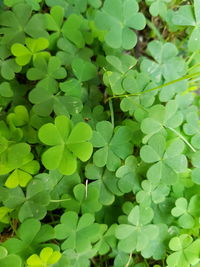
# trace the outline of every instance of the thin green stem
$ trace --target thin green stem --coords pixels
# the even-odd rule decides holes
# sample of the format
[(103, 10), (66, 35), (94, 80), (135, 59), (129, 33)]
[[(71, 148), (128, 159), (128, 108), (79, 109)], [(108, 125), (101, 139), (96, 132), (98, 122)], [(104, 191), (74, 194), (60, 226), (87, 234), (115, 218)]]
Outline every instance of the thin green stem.
[(59, 200), (50, 200), (50, 202), (55, 203), (63, 202), (71, 200), (69, 199), (61, 199)]
[(146, 21), (148, 26), (152, 31), (153, 29), (153, 31), (160, 41), (164, 42), (164, 40), (161, 34), (154, 24), (155, 23), (153, 23), (148, 19), (146, 17)]
[(109, 106), (111, 114), (111, 122), (114, 128), (114, 112), (112, 100), (110, 98), (109, 102)]
[(118, 98), (122, 98), (126, 97), (135, 96), (143, 95), (143, 94), (151, 92), (165, 87), (176, 83), (180, 81), (181, 81), (192, 78), (198, 75), (200, 75), (200, 72), (195, 72), (197, 73), (191, 73), (193, 74), (186, 75), (182, 77), (169, 82), (163, 84), (150, 89), (139, 93), (128, 94), (118, 95), (112, 96), (107, 99), (106, 102), (112, 100), (110, 99)]
[(192, 54), (186, 62), (188, 66), (189, 65), (195, 56), (197, 52), (198, 51), (193, 52)]
[(174, 129), (170, 127), (166, 127), (173, 132), (181, 139), (188, 145), (193, 152), (196, 152), (195, 148), (192, 146), (182, 134), (178, 132)]
[(132, 253), (130, 253), (128, 261), (125, 266), (125, 267), (129, 267), (129, 265), (131, 261), (132, 257)]

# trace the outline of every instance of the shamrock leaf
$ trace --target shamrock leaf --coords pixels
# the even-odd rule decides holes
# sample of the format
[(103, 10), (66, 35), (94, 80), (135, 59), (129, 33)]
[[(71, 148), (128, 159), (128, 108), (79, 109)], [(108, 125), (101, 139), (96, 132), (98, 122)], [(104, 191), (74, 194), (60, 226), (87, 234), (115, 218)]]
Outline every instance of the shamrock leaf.
[(34, 68), (30, 68), (27, 72), (27, 78), (32, 81), (39, 80), (41, 80), (37, 83), (37, 87), (42, 87), (48, 89), (52, 88), (50, 89), (53, 91), (57, 89), (58, 85), (57, 81), (56, 80), (65, 78), (67, 74), (65, 68), (61, 67), (61, 63), (58, 57), (53, 57), (48, 58), (48, 62), (44, 59), (46, 58), (37, 57), (34, 61), (33, 66), (34, 64)]
[[(162, 42), (156, 40), (148, 43), (148, 51), (155, 61), (145, 58), (141, 61), (141, 70), (149, 74), (152, 79), (155, 83), (158, 83), (164, 79), (167, 82), (177, 79), (183, 76), (186, 72), (186, 66), (184, 60), (180, 57), (177, 56), (178, 50), (175, 45), (171, 43), (167, 43), (163, 44)], [(169, 101), (173, 97), (176, 92), (180, 92), (180, 87), (182, 92), (187, 89), (187, 81), (181, 81), (181, 82), (162, 88), (159, 95), (160, 101)]]
[(0, 246), (0, 263), (2, 267), (8, 267), (12, 266), (21, 267), (22, 265), (22, 261), (20, 257), (16, 255), (12, 254), (8, 254), (8, 251), (2, 246)]
[(131, 138), (131, 134), (130, 130), (127, 126), (123, 126), (119, 127), (113, 136), (113, 127), (111, 123), (107, 121), (102, 121), (96, 124), (96, 131), (93, 132), (93, 136), (92, 140), (93, 146), (99, 148), (94, 154), (93, 156), (94, 164), (98, 167), (102, 167), (106, 165), (106, 166), (110, 171), (114, 171), (118, 168), (119, 168), (121, 161), (120, 159), (124, 159), (132, 153), (132, 145), (130, 142)]
[(45, 28), (49, 31), (53, 32), (50, 36), (50, 48), (54, 48), (59, 37), (61, 33), (61, 28), (63, 23), (64, 15), (64, 10), (61, 6), (57, 5), (59, 6), (53, 6), (50, 11), (50, 13), (45, 13), (44, 17), (45, 23)]
[(33, 109), (34, 112), (38, 115), (43, 116), (45, 117), (49, 115), (54, 111), (56, 115), (64, 115), (68, 116), (70, 114), (75, 114), (79, 113), (82, 109), (83, 105), (80, 99), (76, 97), (68, 95), (61, 95), (55, 94), (59, 91), (55, 87), (55, 85), (51, 87), (49, 83), (49, 88), (37, 86), (33, 89), (31, 91), (29, 94), (29, 100), (34, 104)]
[(23, 43), (25, 42), (25, 33), (29, 35), (34, 38), (45, 37), (43, 38), (48, 38), (48, 33), (45, 31), (41, 14), (36, 14), (31, 17), (32, 11), (32, 9), (30, 5), (24, 3), (20, 3), (13, 6), (12, 11), (10, 10), (1, 13), (0, 18), (0, 24), (2, 27), (0, 31), (0, 33), (4, 35), (3, 36), (2, 43), (8, 46), (9, 47), (13, 44), (18, 42)]
[(189, 111), (191, 112), (187, 112), (186, 117), (186, 123), (184, 123), (183, 127), (184, 133), (185, 131), (185, 134), (189, 135), (193, 135), (199, 133), (199, 125), (198, 112), (196, 108), (192, 110)]
[(156, 183), (153, 182), (148, 180), (144, 180), (141, 185), (143, 190), (140, 190), (136, 195), (136, 199), (138, 203), (148, 206), (150, 206), (153, 201), (156, 205), (157, 204), (164, 201), (166, 197), (169, 193), (170, 192), (170, 188), (166, 185), (161, 183), (156, 182)]
[(73, 196), (65, 194), (64, 194), (62, 198), (65, 199), (70, 199), (67, 201), (62, 203), (62, 206), (66, 208), (67, 210), (72, 211), (79, 213), (80, 209), (82, 214), (85, 213), (94, 213), (100, 210), (102, 206), (99, 202), (99, 193), (97, 189), (98, 188), (96, 188), (90, 184), (86, 186), (82, 184), (79, 184), (74, 187), (73, 192)]
[(181, 227), (187, 229), (191, 229), (194, 225), (195, 224), (194, 219), (191, 215), (188, 209), (188, 204), (187, 199), (186, 199), (182, 197), (182, 198), (177, 199), (175, 203), (176, 207), (173, 208), (171, 212), (174, 217), (179, 217), (178, 222)]
[(128, 223), (130, 224), (120, 224), (116, 229), (116, 236), (119, 241), (118, 248), (123, 251), (127, 253), (133, 252), (134, 250), (139, 251), (141, 251), (150, 245), (150, 240), (156, 239), (156, 238), (158, 234), (158, 229), (156, 225), (154, 225), (150, 224), (151, 220), (152, 220), (154, 215), (153, 211), (150, 207), (136, 206), (131, 210), (131, 211), (128, 216)]
[(199, 25), (200, 21), (200, 13), (199, 15), (200, 4), (198, 0), (194, 0), (194, 5), (184, 5), (179, 8), (179, 10), (174, 13), (173, 18), (173, 23), (176, 25), (185, 26), (189, 26), (192, 30), (192, 31), (189, 37), (188, 46), (189, 50), (193, 52), (196, 51), (198, 51), (200, 48), (199, 42), (200, 38), (200, 29)]
[(155, 163), (148, 169), (147, 176), (152, 183), (156, 183), (161, 180), (168, 185), (176, 183), (178, 173), (186, 171), (187, 167), (187, 158), (182, 153), (184, 149), (184, 143), (180, 139), (176, 139), (172, 142), (168, 148), (166, 148), (166, 141), (164, 135), (157, 134), (152, 137), (149, 141), (148, 145), (143, 146), (140, 151), (140, 155), (143, 161), (147, 163)]
[(0, 222), (4, 223), (5, 224), (9, 224), (10, 220), (10, 218), (9, 213), (13, 210), (11, 209), (10, 209), (4, 206), (3, 206), (1, 207), (0, 208)]
[(21, 66), (18, 65), (15, 61), (15, 60), (10, 58), (10, 52), (6, 46), (5, 45), (1, 45), (0, 50), (0, 69), (1, 75), (4, 79), (11, 80), (15, 77), (15, 73), (17, 73), (21, 71)]
[(114, 202), (115, 198), (115, 195), (119, 196), (123, 194), (122, 193), (119, 188), (118, 186), (118, 182), (114, 174), (106, 169), (100, 168), (92, 164), (88, 164), (86, 167), (86, 172), (85, 174), (88, 179), (95, 180), (95, 181), (91, 183), (91, 187), (94, 186), (99, 192), (99, 202), (104, 205), (110, 205)]
[(5, 247), (8, 251), (10, 253), (16, 254), (22, 256), (23, 258), (27, 258), (35, 249), (36, 248), (38, 248), (40, 243), (45, 242), (54, 238), (54, 232), (53, 228), (49, 225), (45, 225), (45, 224), (41, 226), (41, 224), (38, 220), (34, 219), (28, 219), (22, 223), (18, 229), (16, 233), (16, 237), (10, 239), (4, 242), (3, 247)]
[(40, 5), (38, 4), (42, 1), (40, 0), (4, 0), (4, 4), (10, 7), (11, 7), (19, 3), (24, 3), (24, 2), (28, 4), (32, 7), (32, 9), (36, 11), (40, 10)]
[(27, 267), (38, 267), (38, 266), (42, 267), (46, 267), (51, 266), (59, 261), (61, 257), (61, 253), (58, 251), (52, 251), (54, 250), (50, 247), (46, 247), (42, 249), (39, 256), (36, 254), (31, 255), (26, 261), (27, 265)]
[[(148, 246), (142, 251), (142, 255), (144, 258), (148, 258), (153, 257), (153, 259), (157, 260), (161, 260), (165, 255), (167, 247), (167, 245), (166, 241), (168, 241), (170, 237), (168, 227), (166, 224), (157, 224), (157, 225), (159, 232), (157, 238), (150, 241), (149, 246)], [(154, 267), (156, 267), (155, 264)]]
[(68, 18), (64, 23), (62, 29), (63, 36), (74, 44), (79, 48), (83, 48), (85, 45), (85, 43), (91, 43), (92, 41), (92, 36), (90, 32), (89, 34), (89, 30), (88, 21), (84, 19), (81, 15), (71, 14)]
[(97, 73), (95, 65), (94, 65), (90, 62), (86, 62), (82, 59), (78, 58), (75, 58), (72, 62), (72, 69), (76, 77), (82, 82), (90, 80), (95, 77)]
[(16, 57), (15, 59), (17, 64), (21, 66), (27, 65), (30, 61), (31, 61), (32, 57), (34, 62), (37, 58), (38, 57), (43, 57), (47, 58), (50, 56), (49, 52), (41, 51), (47, 48), (49, 44), (48, 40), (42, 37), (37, 39), (26, 38), (25, 41), (26, 46), (23, 45), (19, 43), (16, 43), (12, 45), (11, 50), (12, 54)]
[(43, 153), (42, 158), (42, 162), (47, 169), (52, 170), (58, 168), (61, 173), (68, 175), (72, 174), (76, 171), (77, 165), (77, 158), (84, 162), (88, 160), (91, 156), (93, 148), (92, 149), (92, 144), (88, 142), (92, 136), (92, 131), (90, 127), (85, 123), (81, 122), (72, 127), (71, 122), (66, 116), (58, 116), (55, 120), (55, 125), (51, 123), (46, 124), (42, 126), (39, 130), (39, 138), (43, 143), (52, 147), (48, 149)]
[(120, 178), (118, 182), (118, 186), (120, 190), (124, 193), (127, 193), (133, 191), (134, 193), (138, 191), (140, 189), (139, 180), (139, 176), (137, 173), (137, 159), (133, 156), (131, 155), (125, 159), (125, 161), (124, 165), (117, 169), (116, 173), (116, 177)]
[(9, 208), (14, 209), (18, 208), (19, 212), (18, 213), (18, 217), (21, 222), (28, 218), (32, 218), (41, 219), (46, 215), (47, 210), (46, 206), (49, 204), (50, 200), (49, 192), (45, 190), (45, 186), (42, 182), (35, 179), (31, 182), (30, 182), (26, 189), (26, 197), (24, 194), (21, 188), (17, 187), (14, 189), (10, 189), (10, 193), (7, 199), (5, 200), (4, 201), (4, 205)]
[(137, 39), (136, 34), (131, 29), (142, 30), (145, 26), (145, 19), (142, 13), (138, 13), (138, 3), (134, 0), (128, 1), (130, 0), (121, 1), (123, 0), (105, 0), (101, 11), (97, 11), (95, 19), (95, 23), (99, 29), (105, 31), (105, 40), (108, 45), (113, 48), (119, 48), (123, 47), (125, 49), (132, 49), (136, 45)]
[(76, 58), (81, 58), (85, 60), (89, 61), (93, 54), (93, 52), (90, 48), (86, 47), (79, 49), (73, 44), (65, 38), (59, 38), (59, 39), (57, 43), (58, 48), (62, 51), (58, 51), (56, 55), (57, 56), (59, 57), (62, 63), (62, 65), (69, 66), (71, 66), (72, 61)]
[(197, 240), (193, 241), (192, 237), (187, 234), (182, 234), (182, 235), (175, 237), (172, 238), (169, 243), (169, 248), (174, 252), (167, 257), (167, 263), (169, 267), (177, 267), (181, 266), (185, 267), (189, 267), (198, 263), (199, 261), (200, 241), (200, 239), (195, 239)]
[(165, 108), (164, 106), (159, 104), (157, 105), (152, 106), (148, 111), (149, 115), (144, 118), (141, 123), (141, 129), (143, 133), (147, 134), (146, 138), (145, 136), (145, 141), (149, 139), (153, 134), (165, 132), (165, 128), (176, 128), (182, 124), (183, 120), (183, 116), (182, 112), (178, 110), (178, 108), (177, 104), (175, 100), (171, 100), (166, 104)]
[(9, 83), (7, 82), (3, 82), (1, 83), (0, 84), (0, 95), (1, 97), (5, 97), (8, 98), (13, 97), (13, 92), (11, 88)]
[(95, 223), (94, 222), (94, 217), (92, 214), (84, 213), (79, 219), (77, 213), (72, 211), (68, 211), (70, 212), (65, 212), (61, 217), (61, 224), (56, 225), (54, 229), (55, 229), (55, 237), (60, 240), (65, 240), (62, 244), (61, 246), (63, 250), (68, 249), (74, 249), (78, 252), (83, 252), (91, 248), (91, 244), (97, 242), (101, 236), (101, 229), (99, 224)]
[(163, 19), (167, 14), (167, 4), (171, 2), (171, 0), (146, 0), (146, 3), (151, 6), (150, 7), (149, 10), (151, 15), (153, 16), (157, 16), (160, 15)]
[[(138, 108), (138, 106), (150, 107), (154, 102), (155, 100), (155, 96), (158, 92), (156, 90), (153, 92), (149, 92), (148, 94), (148, 90), (154, 87), (155, 87), (155, 83), (153, 83), (148, 75), (144, 73), (140, 73), (131, 71), (129, 71), (126, 75), (123, 80), (123, 84), (122, 84), (125, 91), (133, 95), (131, 96), (126, 97), (121, 100), (120, 107), (123, 112), (125, 112), (129, 111), (129, 114), (132, 115)], [(133, 94), (138, 94), (138, 93), (142, 95), (137, 96), (133, 96), (135, 95)]]

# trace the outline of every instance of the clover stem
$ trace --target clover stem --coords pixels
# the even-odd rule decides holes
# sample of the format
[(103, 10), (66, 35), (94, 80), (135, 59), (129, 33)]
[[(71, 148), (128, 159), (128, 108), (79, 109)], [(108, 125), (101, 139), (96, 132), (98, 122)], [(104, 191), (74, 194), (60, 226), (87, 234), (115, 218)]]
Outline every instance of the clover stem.
[(86, 179), (85, 188), (85, 197), (87, 200), (88, 192), (88, 179)]
[(195, 52), (193, 52), (191, 56), (190, 56), (186, 62), (187, 65), (189, 65), (195, 56), (197, 52), (196, 50)]
[(195, 148), (188, 142), (186, 138), (174, 129), (170, 127), (166, 127), (173, 132), (185, 142), (190, 148), (193, 152), (196, 152)]
[(107, 98), (106, 102), (112, 100), (110, 99), (118, 98), (122, 98), (126, 97), (142, 95), (146, 93), (160, 89), (173, 84), (177, 83), (177, 82), (192, 78), (198, 75), (200, 75), (200, 72), (195, 72), (197, 73), (191, 73), (193, 74), (186, 75), (182, 77), (171, 81), (155, 87), (147, 90), (140, 93), (127, 94), (119, 95), (112, 96)]
[(61, 199), (59, 200), (50, 200), (50, 202), (55, 203), (63, 202), (71, 200), (69, 199)]
[(112, 100), (110, 98), (109, 102), (109, 106), (111, 115), (111, 122), (113, 126), (114, 129), (114, 112)]
[(164, 42), (164, 40), (162, 36), (154, 24), (155, 23), (153, 23), (148, 19), (146, 17), (146, 21), (148, 26), (155, 34), (161, 42)]
[(132, 251), (129, 255), (129, 257), (128, 261), (125, 266), (126, 267), (128, 267), (131, 261), (132, 257)]
[(145, 265), (148, 267), (149, 267), (149, 265), (146, 259), (144, 259)]

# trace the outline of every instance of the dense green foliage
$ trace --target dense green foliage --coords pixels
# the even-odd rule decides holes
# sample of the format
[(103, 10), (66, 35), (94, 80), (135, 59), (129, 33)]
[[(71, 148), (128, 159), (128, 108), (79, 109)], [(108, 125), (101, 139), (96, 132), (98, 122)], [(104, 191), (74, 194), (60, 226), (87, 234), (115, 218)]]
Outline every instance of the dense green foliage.
[(200, 1), (159, 0), (0, 0), (0, 243), (0, 267), (7, 267), (113, 267), (200, 267), (200, 134), (199, 111), (200, 99), (198, 93), (200, 70)]

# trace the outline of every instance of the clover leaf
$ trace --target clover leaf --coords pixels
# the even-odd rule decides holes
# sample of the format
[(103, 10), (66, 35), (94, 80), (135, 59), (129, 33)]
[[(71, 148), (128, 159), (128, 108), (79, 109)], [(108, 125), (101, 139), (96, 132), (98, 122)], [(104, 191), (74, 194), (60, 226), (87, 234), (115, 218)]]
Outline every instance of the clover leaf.
[(39, 139), (45, 144), (52, 147), (46, 150), (42, 155), (42, 162), (45, 167), (50, 170), (56, 169), (58, 168), (61, 173), (68, 175), (72, 174), (76, 171), (77, 165), (77, 158), (84, 162), (88, 160), (91, 156), (93, 150), (92, 145), (88, 140), (90, 140), (92, 136), (92, 131), (89, 125), (85, 123), (81, 122), (72, 127), (71, 122), (66, 116), (58, 116), (55, 120), (55, 124), (51, 123), (46, 124), (42, 126), (39, 130)]
[(16, 237), (11, 238), (8, 240), (4, 242), (3, 247), (5, 247), (8, 251), (11, 255), (11, 253), (19, 255), (24, 258), (27, 258), (35, 249), (40, 243), (49, 241), (50, 240), (55, 237), (54, 236), (54, 232), (53, 228), (49, 225), (41, 225), (40, 221), (39, 221), (35, 219), (27, 219), (27, 220), (23, 222), (17, 230), (16, 235)]
[(75, 58), (72, 62), (72, 69), (75, 75), (78, 79), (78, 80), (82, 82), (90, 80), (95, 77), (97, 73), (95, 65), (90, 62), (86, 62), (82, 59), (79, 58)]
[(37, 87), (42, 87), (47, 89), (51, 88), (51, 90), (57, 89), (58, 85), (56, 80), (63, 79), (65, 78), (67, 74), (65, 68), (61, 67), (61, 63), (58, 57), (53, 57), (53, 56), (49, 58), (48, 59), (48, 63), (44, 58), (38, 57), (35, 59), (33, 64), (34, 66), (33, 68), (29, 68), (27, 72), (27, 78), (32, 81), (39, 80), (41, 80), (37, 83)]
[(91, 248), (91, 244), (97, 242), (101, 236), (101, 229), (99, 224), (95, 223), (94, 222), (94, 216), (91, 214), (87, 213), (83, 214), (79, 219), (77, 213), (72, 211), (68, 211), (70, 212), (65, 212), (61, 217), (61, 224), (56, 225), (54, 229), (55, 229), (55, 237), (60, 240), (65, 240), (62, 244), (61, 246), (63, 250), (68, 249), (74, 249), (78, 252), (83, 252)]
[(0, 50), (0, 68), (1, 76), (6, 79), (8, 80), (12, 80), (15, 76), (15, 73), (17, 73), (21, 71), (21, 67), (15, 62), (15, 60), (10, 58), (10, 52), (6, 46), (5, 45), (1, 45)]
[(15, 59), (17, 64), (21, 66), (27, 65), (30, 61), (31, 61), (32, 57), (34, 62), (38, 57), (42, 57), (47, 58), (50, 56), (49, 52), (41, 51), (44, 50), (48, 47), (49, 43), (48, 40), (42, 37), (41, 37), (37, 39), (26, 38), (25, 41), (26, 46), (23, 45), (19, 43), (16, 43), (12, 45), (11, 50), (12, 54), (16, 57)]
[(26, 194), (24, 194), (24, 193), (20, 187), (17, 187), (13, 189), (10, 189), (9, 193), (10, 193), (8, 197), (4, 200), (4, 205), (9, 208), (14, 209), (18, 208), (18, 217), (21, 222), (28, 218), (32, 218), (41, 219), (46, 215), (47, 209), (48, 208), (46, 208), (50, 201), (50, 197), (49, 192), (45, 190), (45, 186), (42, 182), (35, 179), (29, 183), (26, 189)]
[(200, 240), (200, 239), (195, 239), (197, 240), (193, 241), (193, 238), (187, 234), (182, 234), (182, 235), (175, 237), (172, 238), (169, 243), (169, 248), (174, 252), (167, 257), (167, 263), (169, 267), (176, 267), (180, 266), (187, 267), (197, 264), (199, 261)]
[[(29, 34), (31, 37), (36, 38), (43, 37), (48, 38), (48, 34), (49, 33), (45, 32), (42, 19), (41, 14), (36, 14), (31, 17), (32, 13), (32, 9), (30, 5), (24, 3), (20, 3), (13, 6), (12, 11), (10, 10), (1, 13), (0, 18), (0, 24), (2, 27), (0, 31), (0, 33), (4, 35), (3, 36), (2, 42), (9, 47), (13, 44), (18, 42), (23, 43), (25, 42), (25, 33)], [(24, 11), (22, 14), (22, 10)]]
[(9, 6), (10, 7), (11, 7), (19, 3), (24, 3), (24, 2), (28, 4), (32, 7), (32, 9), (36, 11), (40, 10), (40, 5), (38, 4), (42, 1), (40, 0), (4, 0), (5, 5)]
[(183, 128), (183, 129), (185, 133), (185, 134), (189, 135), (193, 135), (198, 133), (199, 131), (198, 114), (197, 110), (195, 108), (194, 110), (190, 110), (186, 115), (186, 123), (184, 123)]
[(170, 188), (166, 185), (158, 182), (154, 183), (153, 182), (148, 180), (144, 180), (141, 185), (143, 190), (141, 190), (136, 194), (136, 198), (137, 202), (146, 206), (150, 206), (153, 201), (156, 205), (157, 204), (164, 201), (166, 197), (169, 193), (170, 192)]
[(119, 0), (116, 1), (112, 0), (106, 0), (101, 10), (102, 11), (97, 11), (95, 19), (95, 23), (99, 29), (105, 31), (105, 42), (111, 47), (116, 49), (117, 48), (132, 49), (136, 45), (137, 39), (136, 34), (131, 29), (142, 30), (145, 26), (145, 19), (142, 13), (138, 12), (138, 3), (134, 0), (130, 0), (132, 1), (126, 0), (125, 1)]
[(0, 207), (0, 222), (7, 224), (9, 224), (10, 220), (10, 218), (9, 213), (13, 210), (11, 209), (10, 209), (4, 206)]
[[(148, 43), (148, 49), (149, 53), (155, 61), (145, 58), (142, 61), (140, 66), (142, 71), (148, 73), (152, 79), (155, 83), (159, 83), (163, 78), (167, 82), (177, 79), (183, 76), (186, 72), (186, 66), (184, 61), (181, 57), (177, 57), (178, 51), (175, 45), (171, 43), (167, 43), (163, 44), (162, 42), (156, 40)], [(176, 92), (180, 92), (180, 86), (183, 92), (187, 87), (187, 81), (181, 81), (181, 82), (162, 88), (159, 95), (160, 101), (169, 101), (173, 97)]]
[(34, 112), (38, 115), (45, 117), (49, 115), (54, 111), (56, 115), (64, 115), (68, 116), (70, 114), (75, 114), (79, 113), (82, 109), (83, 105), (80, 99), (76, 97), (68, 95), (61, 95), (57, 94), (58, 90), (58, 89), (55, 88), (55, 84), (53, 87), (49, 83), (49, 88), (37, 86), (30, 91), (29, 96), (30, 101), (34, 104), (33, 109)]
[(178, 11), (176, 11), (173, 17), (173, 22), (175, 25), (186, 26), (190, 26), (192, 31), (189, 37), (188, 43), (188, 47), (191, 52), (196, 51), (200, 49), (199, 41), (200, 39), (200, 29), (199, 25), (200, 19), (199, 11), (200, 7), (200, 4), (198, 0), (194, 0), (194, 5), (184, 5), (179, 8)]
[(12, 254), (8, 254), (8, 252), (5, 248), (1, 246), (0, 249), (0, 263), (2, 267), (8, 267), (12, 266), (21, 267), (22, 265), (22, 261), (20, 257), (16, 255)]
[(51, 266), (59, 261), (61, 257), (61, 253), (58, 251), (52, 251), (54, 250), (50, 247), (46, 247), (42, 249), (39, 256), (36, 254), (31, 255), (26, 261), (27, 265), (27, 267), (35, 267), (39, 266), (42, 267), (46, 267)]
[(142, 120), (141, 127), (142, 132), (146, 134), (145, 140), (147, 140), (152, 136), (157, 133), (160, 133), (165, 132), (166, 127), (167, 128), (176, 128), (182, 124), (183, 120), (183, 116), (182, 112), (178, 110), (178, 106), (175, 100), (171, 100), (166, 104), (165, 108), (164, 106), (159, 104), (157, 105), (152, 106), (148, 111), (148, 116), (147, 116)]
[(164, 135), (157, 134), (152, 137), (149, 141), (148, 145), (143, 146), (140, 151), (140, 155), (143, 161), (147, 163), (154, 163), (148, 170), (147, 175), (148, 179), (153, 182), (163, 181), (166, 185), (174, 184), (176, 181), (179, 173), (186, 171), (187, 167), (187, 158), (182, 153), (184, 149), (184, 142), (178, 139), (171, 143), (169, 147), (166, 150), (166, 141)]
[(156, 16), (160, 15), (163, 19), (167, 14), (167, 4), (171, 2), (171, 0), (146, 0), (146, 3), (151, 6), (150, 7), (149, 10), (152, 16)]
[[(91, 43), (92, 39), (91, 41), (92, 36), (91, 35), (88, 31), (89, 30), (88, 21), (84, 19), (81, 15), (71, 14), (68, 18), (64, 23), (62, 29), (63, 36), (73, 43), (74, 44), (79, 48), (83, 48), (87, 42)], [(88, 37), (88, 41), (87, 39)]]
[(7, 82), (3, 82), (1, 83), (0, 84), (0, 93), (1, 97), (4, 97), (8, 98), (13, 97), (13, 92), (11, 88), (9, 83)]
[(153, 211), (150, 207), (136, 206), (131, 210), (131, 211), (128, 216), (128, 224), (121, 224), (117, 227), (116, 232), (116, 236), (119, 241), (118, 248), (123, 251), (127, 253), (133, 252), (134, 250), (138, 251), (142, 251), (144, 249), (148, 246), (149, 246), (151, 240), (156, 239), (156, 238), (158, 234), (158, 229), (156, 225), (149, 224), (152, 220), (154, 215)]
[(67, 66), (67, 67), (71, 66), (72, 61), (76, 58), (81, 58), (86, 60), (89, 61), (93, 54), (93, 51), (87, 47), (82, 47), (84, 48), (79, 49), (67, 39), (62, 37), (58, 39), (57, 45), (60, 50), (57, 52), (56, 57), (57, 55), (60, 59), (63, 65)]
[(100, 168), (96, 166), (93, 164), (88, 164), (85, 169), (86, 173), (85, 174), (87, 178), (91, 180), (95, 180), (95, 181), (91, 183), (91, 187), (94, 186), (99, 192), (99, 202), (104, 205), (110, 205), (114, 202), (115, 198), (115, 194), (117, 196), (123, 195), (118, 186), (118, 181), (116, 178), (115, 174), (111, 172), (106, 169)]
[(53, 6), (50, 11), (50, 13), (46, 13), (44, 17), (45, 23), (45, 28), (49, 31), (53, 32), (50, 36), (50, 47), (54, 48), (59, 37), (61, 33), (61, 28), (63, 23), (64, 15), (64, 10), (61, 6), (57, 5), (59, 6)]
[(81, 209), (81, 213), (94, 213), (100, 210), (102, 206), (99, 202), (99, 193), (97, 189), (98, 188), (96, 188), (90, 184), (86, 186), (82, 184), (79, 184), (74, 187), (73, 192), (73, 196), (65, 194), (64, 194), (62, 198), (65, 199), (70, 199), (67, 201), (62, 203), (62, 206), (66, 208), (67, 211), (74, 211), (78, 213)]
[[(114, 56), (116, 55), (110, 55), (106, 56), (106, 59), (110, 66), (107, 67), (107, 71), (104, 74), (104, 80), (106, 84), (110, 85), (113, 94), (120, 94), (124, 93), (126, 88), (124, 88), (123, 82), (126, 78), (128, 74), (128, 72), (137, 62), (135, 58), (131, 56), (126, 54), (121, 54), (123, 55)], [(132, 88), (133, 86), (133, 80), (131, 80), (132, 84)]]
[(172, 209), (172, 215), (175, 217), (179, 217), (178, 222), (181, 227), (187, 229), (189, 229), (193, 227), (195, 222), (194, 223), (194, 218), (193, 218), (188, 210), (188, 204), (187, 199), (183, 198), (178, 198), (175, 203), (176, 207)]
[(124, 165), (118, 168), (116, 172), (116, 177), (120, 178), (118, 182), (118, 186), (120, 190), (124, 193), (127, 193), (133, 191), (134, 193), (138, 191), (140, 188), (139, 180), (139, 176), (137, 172), (137, 159), (133, 156), (131, 155), (125, 159), (125, 161)]
[[(102, 167), (106, 165), (106, 166), (110, 171), (114, 171), (121, 166), (120, 165), (121, 160), (119, 159), (124, 159), (128, 156), (131, 155), (132, 149), (132, 145), (130, 141), (131, 139), (131, 134), (130, 130), (127, 126), (123, 126), (119, 127), (115, 133), (113, 135), (113, 127), (111, 123), (107, 121), (102, 121), (96, 124), (96, 131), (93, 132), (93, 136), (92, 140), (93, 146), (99, 148), (94, 154), (93, 156), (94, 164), (99, 167)], [(121, 147), (120, 149), (118, 148)]]

